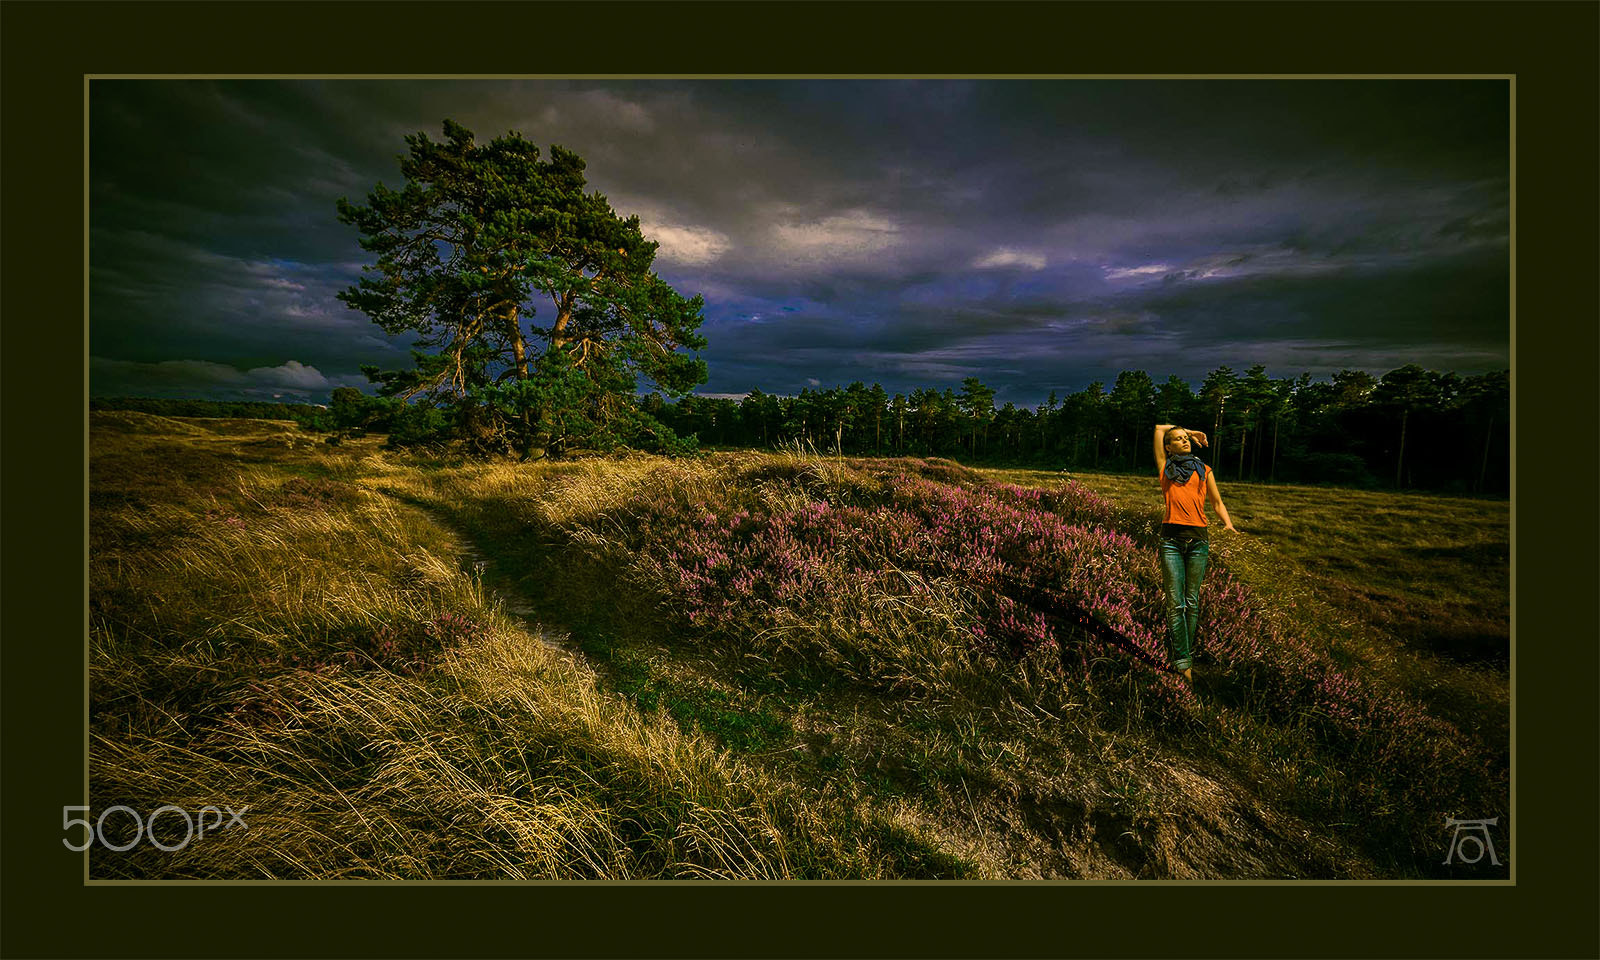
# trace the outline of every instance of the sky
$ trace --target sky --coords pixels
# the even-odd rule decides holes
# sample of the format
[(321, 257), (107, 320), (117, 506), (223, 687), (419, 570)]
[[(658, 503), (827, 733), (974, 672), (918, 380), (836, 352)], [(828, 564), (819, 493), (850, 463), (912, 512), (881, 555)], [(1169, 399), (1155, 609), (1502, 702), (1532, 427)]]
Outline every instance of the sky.
[(335, 213), (339, 197), (362, 203), (378, 181), (396, 188), (405, 135), (422, 131), (439, 140), (447, 117), (486, 139), (514, 130), (542, 148), (558, 143), (585, 158), (589, 184), (660, 244), (654, 269), (683, 296), (703, 295), (709, 381), (695, 392), (725, 397), (877, 382), (892, 394), (979, 378), (1004, 402), (1030, 407), (1132, 369), (1197, 384), (1214, 368), (1264, 366), (1274, 379), (1355, 369), (1378, 375), (1408, 363), (1469, 375), (1510, 367), (1510, 88), (1507, 80), (1018, 80), (129, 80), (90, 81), (90, 395), (323, 401), (340, 385), (374, 391), (359, 366), (407, 366), (410, 345), (336, 299), (372, 260)]

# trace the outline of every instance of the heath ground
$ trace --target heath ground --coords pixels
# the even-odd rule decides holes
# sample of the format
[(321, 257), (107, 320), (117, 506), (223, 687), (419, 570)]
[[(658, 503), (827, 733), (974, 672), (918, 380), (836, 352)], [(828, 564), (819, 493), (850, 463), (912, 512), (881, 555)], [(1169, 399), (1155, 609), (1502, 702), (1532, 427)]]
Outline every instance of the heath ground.
[(1153, 550), (1161, 497), (1154, 477), (970, 469), (946, 460), (836, 458), (805, 452), (726, 452), (678, 461), (641, 455), (516, 464), (385, 449), (379, 436), (332, 444), (289, 423), (96, 412), (90, 419), (90, 809), (248, 806), (248, 826), (185, 842), (176, 816), (125, 851), (134, 823), (113, 817), (89, 859), (94, 878), (1002, 878), (1505, 878), (1513, 852), (1504, 829), (1493, 837), (1499, 862), (1450, 863), (1447, 818), (1509, 820), (1510, 506), (1506, 501), (1222, 481), (1240, 535), (1215, 534), (1193, 687), (1165, 667), (1160, 581)]

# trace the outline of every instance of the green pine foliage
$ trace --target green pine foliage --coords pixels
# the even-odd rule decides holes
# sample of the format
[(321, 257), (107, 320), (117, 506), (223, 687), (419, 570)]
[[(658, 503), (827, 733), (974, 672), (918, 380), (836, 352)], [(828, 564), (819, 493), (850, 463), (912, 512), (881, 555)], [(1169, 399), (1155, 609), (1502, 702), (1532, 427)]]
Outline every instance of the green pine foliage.
[[(707, 379), (700, 334), (702, 298), (683, 298), (651, 270), (657, 244), (644, 238), (637, 217), (621, 218), (601, 192), (586, 192), (583, 158), (557, 145), (542, 160), (538, 147), (513, 132), (480, 144), (469, 129), (446, 119), (442, 143), (420, 132), (405, 138), (409, 153), (401, 158), (402, 189), (375, 186), (365, 206), (339, 200), (339, 219), (359, 230), (361, 247), (377, 259), (355, 286), (338, 294), (347, 305), (366, 314), (388, 334), (415, 336), (412, 368), (392, 371), (364, 368), (383, 396), (417, 401), (438, 411), (443, 425), (429, 440), (457, 439), (477, 453), (516, 452), (524, 458), (558, 454), (576, 447), (605, 448), (666, 431), (630, 401), (643, 382), (678, 397)], [(549, 309), (548, 322), (535, 322), (540, 306)], [(408, 427), (428, 418), (412, 415)]]
[(1203, 455), (1223, 480), (1325, 484), (1363, 488), (1383, 487), (1500, 496), (1509, 492), (1509, 371), (1465, 377), (1409, 365), (1376, 378), (1359, 371), (1342, 371), (1327, 382), (1269, 378), (1263, 365), (1254, 365), (1241, 377), (1224, 365), (1207, 376), (1198, 391), (1174, 375), (1158, 386), (1145, 371), (1121, 371), (1109, 392), (1100, 381), (1060, 400), (1055, 393), (1032, 410), (1009, 403), (994, 408), (995, 391), (974, 376), (963, 380), (960, 392), (925, 387), (889, 396), (879, 384), (804, 389), (792, 397), (753, 391), (742, 400), (689, 395), (676, 401), (646, 397), (642, 406), (676, 430), (712, 447), (779, 449), (795, 443), (844, 454), (954, 457), (973, 463), (1145, 473), (1153, 467), (1149, 430), (1157, 422), (1179, 423), (1207, 432), (1212, 442)]

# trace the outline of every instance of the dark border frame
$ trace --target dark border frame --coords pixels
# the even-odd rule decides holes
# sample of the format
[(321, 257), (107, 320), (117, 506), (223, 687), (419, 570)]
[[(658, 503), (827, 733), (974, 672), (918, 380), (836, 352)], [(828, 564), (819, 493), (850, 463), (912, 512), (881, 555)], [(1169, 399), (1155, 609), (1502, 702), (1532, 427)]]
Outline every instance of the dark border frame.
[[(1594, 497), (1598, 445), (1588, 438), (1597, 404), (1597, 106), (1600, 5), (1552, 2), (1310, 3), (655, 3), (12, 3), (0, 5), (4, 286), (0, 286), (0, 428), (5, 509), (0, 664), (4, 775), (1, 954), (9, 956), (947, 956), (1597, 956), (1597, 753)], [(775, 885), (514, 886), (83, 885), (82, 860), (60, 848), (59, 809), (81, 797), (83, 725), (83, 185), (84, 74), (202, 74), (698, 74), (1515, 74), (1516, 80), (1515, 590), (1517, 883), (1509, 886), (1308, 885)]]

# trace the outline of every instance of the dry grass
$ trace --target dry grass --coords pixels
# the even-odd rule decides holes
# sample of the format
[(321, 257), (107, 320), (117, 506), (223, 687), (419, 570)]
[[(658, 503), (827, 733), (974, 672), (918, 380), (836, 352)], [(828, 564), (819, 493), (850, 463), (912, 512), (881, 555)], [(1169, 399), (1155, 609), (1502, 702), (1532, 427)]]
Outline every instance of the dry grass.
[[(820, 502), (869, 502), (882, 491), (864, 464), (795, 451), (674, 461), (638, 456), (536, 465), (456, 461), (382, 451), (372, 439), (327, 448), (289, 430), (96, 413), (91, 442), (91, 803), (133, 806), (251, 804), (250, 830), (173, 853), (96, 851), (91, 871), (102, 877), (1242, 877), (1414, 875), (1422, 851), (1375, 852), (1340, 815), (1406, 799), (1361, 794), (1310, 725), (1271, 723), (1219, 701), (1165, 722), (1131, 674), (1075, 687), (1043, 660), (1000, 665), (969, 647), (973, 596), (887, 561), (878, 575), (842, 586), (834, 606), (754, 610), (745, 633), (703, 629), (684, 622), (669, 583), (640, 559), (651, 503), (677, 500), (774, 513)], [(1439, 713), (1488, 723), (1487, 749), (1504, 721), (1504, 684), (1489, 666), (1453, 660), (1389, 631), (1370, 605), (1326, 588), (1317, 559), (1405, 555), (1401, 523), (1481, 567), (1495, 548), (1493, 504), (1224, 485), (1237, 524), (1252, 535), (1217, 544), (1229, 569), (1267, 596), (1270, 615), (1320, 638), (1381, 683), (1429, 694)], [(1137, 513), (1148, 510), (1153, 479), (1076, 477)], [(1319, 506), (1342, 516), (1316, 549), (1294, 539), (1290, 522)], [(1397, 610), (1444, 580), (1426, 557), (1408, 567)], [(918, 468), (958, 484), (996, 475), (937, 463)], [(1398, 824), (1386, 842), (1421, 846), (1427, 828)], [(1493, 608), (1493, 582), (1468, 588), (1468, 603)], [(1012, 471), (999, 478), (1026, 484), (1056, 477)], [(1377, 572), (1364, 582), (1394, 591), (1396, 582)]]
[[(95, 470), (95, 486), (122, 494), (122, 505), (95, 511), (91, 565), (92, 801), (100, 809), (119, 802), (147, 812), (163, 804), (250, 806), (248, 832), (221, 834), (171, 854), (144, 844), (125, 854), (96, 849), (91, 872), (100, 877), (784, 877), (798, 870), (851, 875), (853, 854), (828, 849), (826, 833), (790, 837), (805, 812), (750, 770), (658, 713), (647, 715), (597, 688), (593, 673), (500, 609), (461, 561), (454, 536), (415, 509), (373, 491), (391, 471), (364, 476), (377, 454), (315, 453), (292, 463), (317, 481), (207, 455), (173, 456), (193, 435), (96, 423), (95, 451), (118, 471)], [(391, 651), (371, 641), (387, 632), (399, 641)]]

